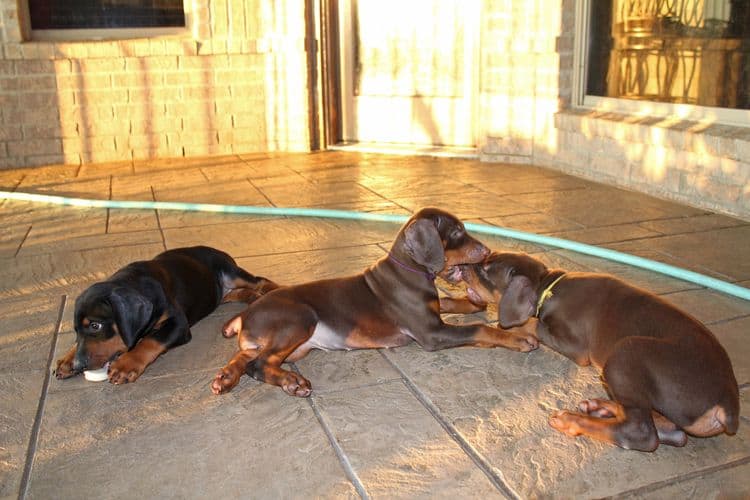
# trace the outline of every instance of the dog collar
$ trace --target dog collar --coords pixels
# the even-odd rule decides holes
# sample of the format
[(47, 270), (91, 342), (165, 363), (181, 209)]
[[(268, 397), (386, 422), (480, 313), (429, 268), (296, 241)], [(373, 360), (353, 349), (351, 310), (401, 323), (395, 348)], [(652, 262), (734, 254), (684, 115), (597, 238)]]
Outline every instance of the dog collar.
[(417, 274), (420, 274), (427, 277), (429, 279), (434, 281), (437, 275), (436, 273), (430, 272), (426, 272), (412, 267), (405, 264), (400, 261), (389, 252), (388, 255), (388, 259), (404, 269)]
[(563, 273), (546, 287), (539, 297), (537, 304), (535, 317), (538, 317), (540, 313), (543, 303), (549, 298), (553, 296), (552, 288), (566, 275)]

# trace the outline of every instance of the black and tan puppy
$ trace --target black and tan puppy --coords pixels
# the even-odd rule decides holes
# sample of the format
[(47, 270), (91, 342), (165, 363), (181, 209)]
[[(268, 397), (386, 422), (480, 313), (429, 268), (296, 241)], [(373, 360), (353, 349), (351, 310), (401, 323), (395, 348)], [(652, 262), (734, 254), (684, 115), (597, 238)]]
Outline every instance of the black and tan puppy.
[(600, 370), (611, 400), (589, 399), (580, 403), (579, 412), (559, 411), (550, 416), (550, 426), (570, 436), (585, 435), (629, 449), (653, 452), (660, 443), (683, 447), (689, 435), (703, 437), (736, 433), (739, 422), (738, 385), (726, 352), (711, 332), (700, 322), (654, 294), (635, 287), (609, 275), (548, 269), (542, 262), (526, 254), (512, 253), (494, 253), (484, 263), (460, 267), (460, 274), (468, 285), (467, 291), (471, 302), (499, 302), (499, 322), (505, 328), (522, 324), (534, 316), (538, 318), (536, 332), (540, 341), (582, 366), (593, 365)]
[(232, 301), (251, 302), (264, 293), (275, 288), (275, 284), (264, 278), (254, 276), (237, 266), (234, 260), (226, 253), (209, 247), (199, 246), (165, 251), (151, 260), (134, 262), (121, 269), (104, 282), (96, 283), (84, 291), (76, 300), (74, 315), (76, 343), (57, 363), (56, 375), (59, 380), (79, 374), (84, 370), (98, 369), (111, 361), (108, 371), (109, 382), (119, 384), (135, 381), (157, 357), (171, 348), (187, 343), (191, 338), (190, 326), (214, 311), (220, 303)]
[[(441, 303), (434, 282), (435, 276), (447, 267), (462, 263), (481, 262), (489, 253), (489, 249), (470, 236), (456, 217), (437, 208), (420, 209), (401, 229), (388, 255), (360, 274), (348, 277), (316, 281), (299, 285), (279, 288), (261, 297), (240, 314), (227, 322), (222, 333), (229, 338), (239, 333), (239, 350), (212, 382), (212, 391), (217, 394), (231, 390), (245, 373), (259, 380), (282, 387), (287, 394), (304, 397), (311, 393), (311, 383), (299, 374), (281, 368), (282, 362), (300, 360), (313, 348), (330, 350), (398, 347), (414, 341), (429, 351), (459, 346), (504, 347), (519, 351), (529, 351), (538, 347), (537, 338), (524, 332), (509, 332), (483, 325), (446, 325), (440, 317)], [(453, 302), (442, 302), (443, 312), (454, 312)]]

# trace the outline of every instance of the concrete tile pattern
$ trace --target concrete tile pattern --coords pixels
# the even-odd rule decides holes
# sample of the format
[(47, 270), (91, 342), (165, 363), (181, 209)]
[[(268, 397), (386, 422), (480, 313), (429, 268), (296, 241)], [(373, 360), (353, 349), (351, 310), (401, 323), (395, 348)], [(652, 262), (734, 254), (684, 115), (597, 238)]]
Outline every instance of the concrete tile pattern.
[[(307, 399), (291, 398), (278, 389), (245, 377), (230, 394), (215, 397), (208, 388), (212, 377), (236, 349), (236, 340), (221, 337), (221, 324), (242, 310), (242, 304), (225, 304), (192, 328), (193, 341), (160, 357), (136, 383), (124, 386), (52, 378), (53, 363), (75, 340), (72, 324), (73, 302), (81, 291), (131, 261), (149, 258), (165, 249), (205, 243), (228, 251), (249, 271), (288, 285), (356, 273), (383, 257), (399, 227), (389, 223), (140, 210), (86, 209), (0, 200), (0, 314), (3, 318), (0, 341), (0, 498), (213, 498), (538, 498), (542, 497), (733, 498), (750, 497), (750, 303), (673, 278), (565, 250), (480, 234), (489, 247), (531, 252), (553, 267), (612, 273), (663, 296), (707, 324), (729, 352), (740, 387), (743, 409), (738, 435), (691, 440), (681, 449), (662, 446), (652, 455), (627, 451), (582, 438), (569, 439), (547, 426), (549, 413), (606, 394), (594, 369), (577, 366), (545, 347), (526, 355), (501, 349), (464, 348), (428, 353), (414, 344), (396, 349), (313, 353), (290, 366), (311, 380), (314, 395)], [(408, 214), (424, 205), (441, 206), (470, 221), (556, 236), (613, 248), (748, 286), (750, 282), (750, 222), (600, 185), (534, 166), (489, 164), (471, 160), (329, 152), (312, 154), (258, 154), (83, 166), (57, 166), (0, 172), (0, 188), (97, 198), (355, 209), (368, 212)], [(495, 309), (481, 314), (446, 316), (446, 322), (495, 322)], [(444, 294), (460, 294), (462, 288), (437, 282)]]

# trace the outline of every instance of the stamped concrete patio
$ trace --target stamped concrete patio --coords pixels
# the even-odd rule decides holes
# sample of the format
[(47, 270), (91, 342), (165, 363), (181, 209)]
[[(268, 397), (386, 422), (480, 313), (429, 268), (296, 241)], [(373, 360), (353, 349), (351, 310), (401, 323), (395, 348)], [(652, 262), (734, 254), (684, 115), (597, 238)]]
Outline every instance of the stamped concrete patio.
[[(525, 250), (560, 268), (610, 272), (653, 290), (707, 323), (729, 352), (741, 388), (742, 418), (738, 435), (692, 440), (682, 449), (663, 446), (651, 454), (627, 451), (581, 438), (569, 439), (547, 426), (548, 414), (559, 408), (573, 408), (580, 399), (605, 395), (593, 368), (582, 368), (544, 347), (527, 355), (500, 349), (463, 348), (431, 353), (412, 345), (400, 349), (313, 353), (295, 366), (312, 381), (314, 392), (308, 400), (289, 397), (279, 389), (245, 377), (229, 395), (213, 396), (208, 383), (234, 350), (237, 341), (221, 338), (219, 326), (242, 305), (226, 304), (193, 328), (193, 341), (164, 355), (134, 384), (118, 386), (75, 379), (59, 381), (52, 376), (55, 361), (74, 341), (71, 319), (74, 300), (83, 289), (131, 261), (150, 258), (167, 248), (206, 243), (229, 252), (249, 271), (288, 284), (358, 272), (384, 255), (399, 227), (388, 223), (154, 211), (84, 209), (4, 200), (0, 204), (0, 372), (0, 497), (5, 498), (465, 498), (536, 497), (735, 498), (750, 494), (750, 303), (671, 278), (583, 255), (504, 239), (480, 236), (490, 247)], [(244, 155), (84, 166), (60, 166), (0, 172), (0, 189), (106, 199), (187, 201), (251, 205), (320, 207), (407, 214), (423, 206), (441, 206), (467, 221), (493, 224), (596, 244), (672, 264), (750, 287), (750, 222), (615, 189), (532, 166), (489, 164), (471, 160), (327, 152), (315, 154)], [(447, 321), (493, 321), (491, 312)], [(448, 294), (460, 291), (439, 283)]]

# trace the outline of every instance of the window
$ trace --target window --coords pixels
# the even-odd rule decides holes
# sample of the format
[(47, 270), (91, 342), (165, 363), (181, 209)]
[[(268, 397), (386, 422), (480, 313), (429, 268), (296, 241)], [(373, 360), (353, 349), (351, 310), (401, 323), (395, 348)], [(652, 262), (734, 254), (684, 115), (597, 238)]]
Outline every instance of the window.
[[(588, 8), (588, 24), (584, 28), (588, 46), (584, 53), (586, 73), (581, 82), (585, 93), (584, 104), (600, 103), (602, 98), (615, 98), (632, 101), (643, 101), (744, 110), (750, 110), (750, 0), (588, 0), (583, 9)], [(747, 122), (748, 113), (743, 111), (741, 121)]]
[(74, 33), (92, 33), (101, 35), (100, 30), (119, 30), (114, 33), (121, 33), (121, 29), (142, 28), (183, 28), (185, 24), (185, 15), (182, 0), (28, 0), (30, 26), (35, 39), (41, 31), (43, 38), (45, 31), (63, 30), (66, 35)]

